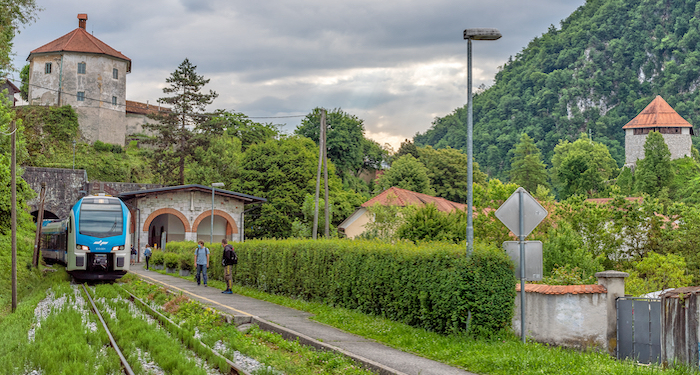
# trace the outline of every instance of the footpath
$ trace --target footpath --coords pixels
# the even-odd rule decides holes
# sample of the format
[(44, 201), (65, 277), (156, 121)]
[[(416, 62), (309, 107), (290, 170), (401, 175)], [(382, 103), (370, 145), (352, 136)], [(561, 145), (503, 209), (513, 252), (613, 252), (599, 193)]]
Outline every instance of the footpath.
[(381, 374), (412, 375), (475, 375), (475, 374), (387, 346), (309, 319), (312, 314), (267, 302), (235, 294), (222, 294), (220, 289), (198, 286), (194, 282), (174, 276), (165, 275), (152, 271), (145, 270), (142, 264), (137, 264), (129, 272), (136, 274), (148, 281), (160, 284), (174, 291), (181, 292), (220, 311), (234, 316), (234, 321), (238, 324), (254, 323), (264, 330), (277, 332), (287, 339), (298, 339), (300, 343), (324, 350), (331, 350), (345, 355), (363, 364), (363, 366)]

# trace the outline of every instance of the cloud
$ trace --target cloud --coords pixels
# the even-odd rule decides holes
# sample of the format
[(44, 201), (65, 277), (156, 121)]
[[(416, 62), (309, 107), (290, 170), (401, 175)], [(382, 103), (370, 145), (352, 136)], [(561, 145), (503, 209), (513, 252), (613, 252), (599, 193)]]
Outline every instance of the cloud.
[[(494, 42), (473, 42), (474, 85), (491, 84), (499, 66), (523, 49), (532, 38), (546, 32), (550, 24), (557, 24), (585, 0), (493, 0), (488, 2), (447, 0), (422, 1), (412, 0), (362, 0), (335, 2), (316, 0), (267, 1), (171, 0), (104, 2), (86, 2), (75, 0), (44, 0), (40, 5), (45, 8), (37, 22), (24, 29), (15, 40), (16, 66), (21, 68), (28, 53), (77, 27), (77, 13), (88, 13), (88, 31), (132, 59), (132, 72), (127, 78), (127, 97), (131, 100), (155, 102), (162, 94), (166, 79), (187, 56), (197, 67), (198, 73), (212, 79), (208, 87), (220, 93), (212, 108), (235, 109), (253, 117), (305, 114), (315, 107), (340, 108), (364, 119), (368, 135), (381, 143), (389, 139), (397, 149), (402, 140), (428, 129), (436, 116), (444, 116), (466, 102), (466, 43), (462, 38), (463, 29), (469, 27), (497, 27), (504, 37)], [(295, 119), (272, 119), (293, 129), (301, 120)]]

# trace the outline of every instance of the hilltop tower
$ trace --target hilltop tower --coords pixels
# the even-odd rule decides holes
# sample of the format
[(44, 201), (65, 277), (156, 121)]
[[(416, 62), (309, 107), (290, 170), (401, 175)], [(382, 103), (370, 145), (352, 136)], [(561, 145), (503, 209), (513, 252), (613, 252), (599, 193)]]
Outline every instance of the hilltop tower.
[(692, 125), (678, 114), (661, 96), (657, 97), (640, 113), (623, 127), (625, 131), (625, 166), (634, 169), (638, 160), (644, 158), (644, 146), (649, 131), (657, 131), (661, 133), (671, 153), (671, 160), (691, 155), (692, 142), (691, 137), (694, 133)]
[(30, 52), (28, 59), (30, 66), (28, 97), (30, 105), (49, 105), (54, 106), (71, 105), (78, 114), (81, 132), (84, 139), (91, 142), (98, 140), (114, 144), (124, 144), (126, 136), (126, 74), (131, 71), (131, 60), (120, 52), (111, 47), (86, 31), (87, 14), (78, 14), (79, 26), (67, 34)]

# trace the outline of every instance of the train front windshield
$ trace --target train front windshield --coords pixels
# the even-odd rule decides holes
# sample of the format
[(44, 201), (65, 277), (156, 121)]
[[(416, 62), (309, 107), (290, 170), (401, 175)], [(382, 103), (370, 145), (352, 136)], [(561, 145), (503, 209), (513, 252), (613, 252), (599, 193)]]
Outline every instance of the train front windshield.
[(80, 208), (79, 225), (81, 234), (99, 238), (103, 238), (121, 235), (123, 232), (123, 219), (122, 206), (118, 200), (94, 198), (96, 199), (84, 199)]

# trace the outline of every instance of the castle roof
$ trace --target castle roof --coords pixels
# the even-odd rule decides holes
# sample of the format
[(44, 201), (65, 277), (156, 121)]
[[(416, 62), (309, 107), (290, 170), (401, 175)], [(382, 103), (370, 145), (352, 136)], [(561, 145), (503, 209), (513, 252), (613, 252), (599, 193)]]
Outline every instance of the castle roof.
[(647, 128), (670, 127), (690, 127), (692, 135), (692, 125), (677, 113), (662, 97), (657, 95), (655, 99), (641, 112), (633, 119), (624, 126), (623, 129)]
[(439, 211), (447, 212), (451, 212), (455, 210), (465, 210), (467, 205), (450, 201), (440, 197), (435, 197), (425, 194), (419, 193), (396, 187), (391, 187), (383, 192), (364, 203), (361, 206), (366, 208), (378, 204), (389, 206), (399, 206), (403, 207), (411, 205), (420, 206), (424, 206), (430, 204), (434, 204)]
[(95, 54), (104, 54), (127, 62), (127, 72), (131, 72), (131, 60), (120, 52), (116, 50), (92, 35), (85, 30), (85, 25), (87, 18), (87, 14), (79, 14), (79, 27), (55, 40), (44, 45), (30, 52), (27, 60), (31, 59), (32, 55), (48, 53), (65, 52), (71, 52)]

